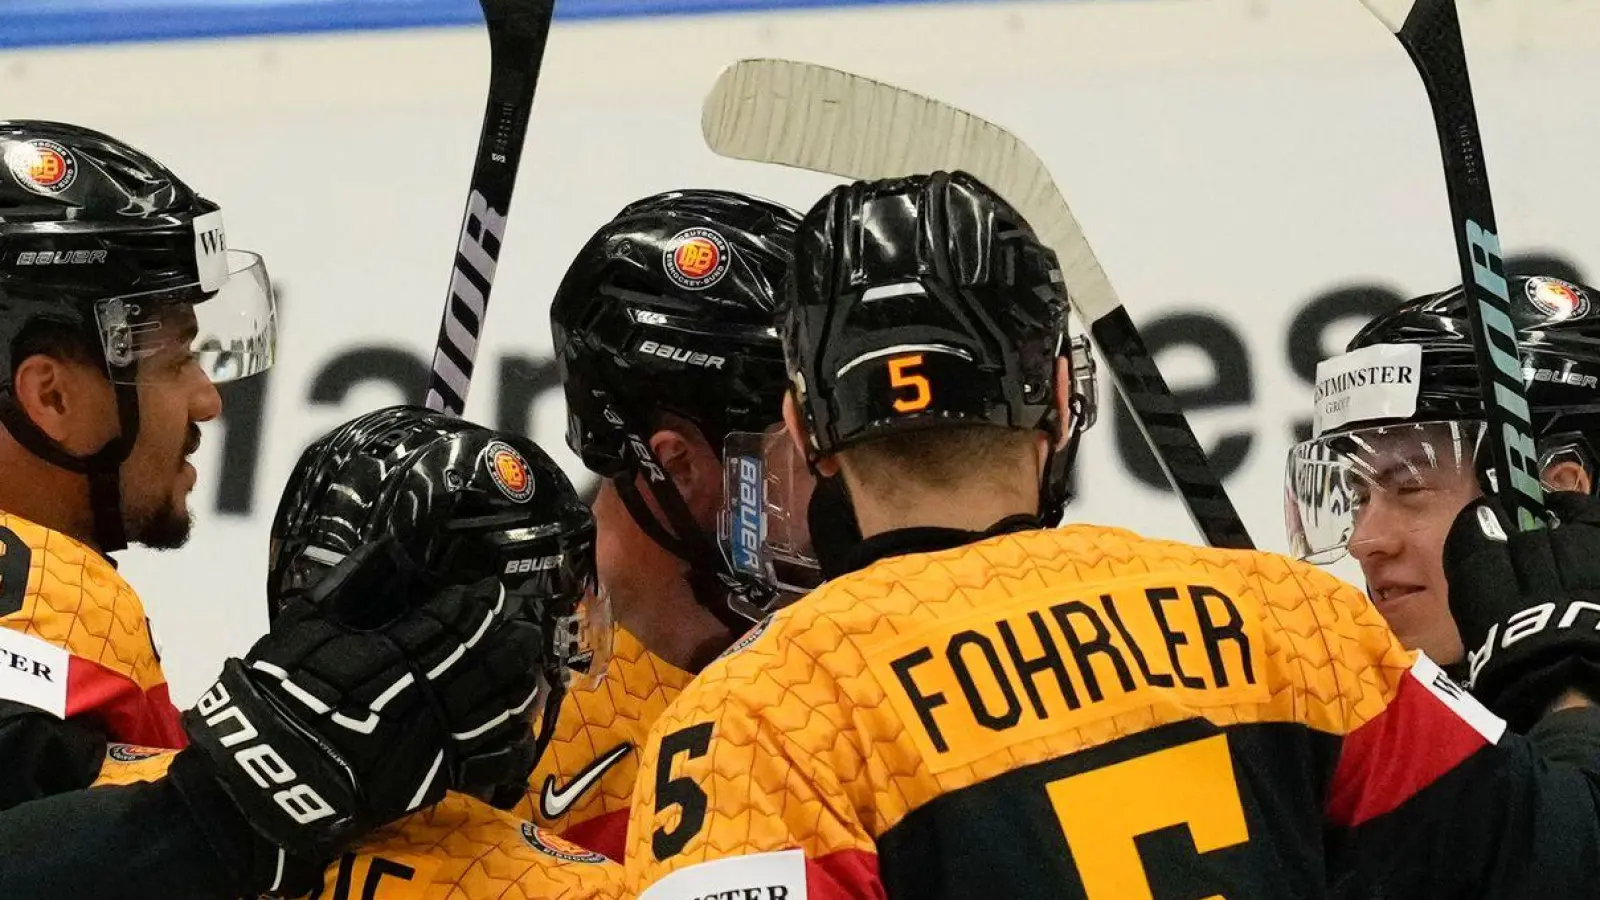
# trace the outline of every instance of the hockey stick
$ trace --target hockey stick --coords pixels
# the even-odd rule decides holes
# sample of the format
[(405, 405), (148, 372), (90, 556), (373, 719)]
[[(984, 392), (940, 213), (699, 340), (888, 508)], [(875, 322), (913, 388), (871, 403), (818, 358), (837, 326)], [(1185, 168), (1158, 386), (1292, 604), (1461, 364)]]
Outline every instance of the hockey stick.
[(463, 413), (504, 233), (553, 12), (553, 0), (480, 0), (488, 30), (491, 68), (487, 104), (450, 283), (425, 399), (426, 407), (458, 416)]
[(1515, 507), (1515, 527), (1523, 532), (1543, 527), (1545, 507), (1508, 290), (1460, 25), (1454, 0), (1362, 0), (1363, 4), (1395, 34), (1412, 59), (1427, 91), (1440, 142), (1448, 196), (1463, 283), (1469, 296), (1468, 315), (1477, 339), (1473, 343), (1495, 472), (1502, 500)]
[(1138, 332), (1096, 259), (1076, 219), (1040, 158), (1011, 132), (950, 105), (864, 77), (813, 64), (784, 60), (745, 60), (725, 69), (704, 102), (702, 128), (707, 143), (718, 155), (812, 170), (860, 181), (944, 170), (963, 169), (990, 186), (1022, 212), (1046, 244), (1056, 250), (1074, 307), (1084, 321), (1145, 438), (1205, 540), (1215, 547), (1251, 548), (1248, 532)]

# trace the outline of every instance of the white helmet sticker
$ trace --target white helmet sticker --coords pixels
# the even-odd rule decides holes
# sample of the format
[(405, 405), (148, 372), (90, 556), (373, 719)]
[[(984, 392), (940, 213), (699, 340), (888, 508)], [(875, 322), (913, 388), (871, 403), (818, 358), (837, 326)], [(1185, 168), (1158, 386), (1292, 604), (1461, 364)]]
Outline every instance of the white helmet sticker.
[(1381, 344), (1367, 347), (1322, 361), (1316, 369), (1313, 435), (1317, 437), (1351, 422), (1390, 419), (1407, 419), (1415, 414), (1420, 380), (1421, 346), (1414, 344)]
[(193, 221), (196, 262), (200, 289), (209, 292), (218, 290), (229, 280), (229, 269), (226, 237), (222, 214), (219, 210), (197, 216)]

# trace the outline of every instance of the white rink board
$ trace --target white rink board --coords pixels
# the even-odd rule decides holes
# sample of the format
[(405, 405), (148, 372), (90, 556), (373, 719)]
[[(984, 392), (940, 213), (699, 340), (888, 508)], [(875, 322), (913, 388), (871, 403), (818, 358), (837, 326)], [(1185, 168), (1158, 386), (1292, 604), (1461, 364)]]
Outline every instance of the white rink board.
[[(828, 178), (715, 159), (699, 143), (699, 100), (723, 65), (743, 56), (788, 56), (832, 64), (935, 94), (1012, 127), (1048, 161), (1136, 320), (1184, 337), (1213, 331), (1213, 351), (1240, 389), (1236, 399), (1193, 417), (1209, 447), (1232, 434), (1241, 462), (1227, 484), (1262, 546), (1283, 548), (1281, 471), (1295, 420), (1309, 419), (1310, 386), (1290, 366), (1290, 325), (1314, 297), (1361, 283), (1412, 295), (1456, 280), (1438, 152), (1422, 89), (1398, 43), (1354, 1), (1148, 0), (822, 10), (557, 24), (550, 44), (468, 414), (493, 423), (500, 414), (499, 360), (510, 355), (549, 359), (547, 299), (583, 238), (624, 203), (658, 190), (691, 185), (744, 189), (805, 208), (831, 183)], [(305, 443), (343, 419), (401, 396), (383, 383), (358, 384), (338, 402), (311, 402), (313, 383), (339, 355), (362, 347), (431, 354), (483, 105), (487, 53), (478, 29), (437, 30), (0, 52), (4, 115), (78, 121), (140, 144), (225, 207), (233, 245), (263, 251), (286, 296), (280, 364), (268, 383), (249, 511), (218, 513), (224, 427), (208, 427), (199, 465), (197, 539), (178, 553), (127, 552), (123, 567), (150, 607), (179, 703), (191, 702), (224, 655), (241, 653), (265, 625), (262, 596), (267, 528), (289, 466)], [(1600, 130), (1600, 3), (1491, 0), (1463, 5), (1497, 210), (1508, 251), (1556, 253), (1600, 281), (1600, 180), (1594, 175)], [(1081, 456), (1078, 517), (1184, 539), (1194, 535), (1177, 501), (1135, 479), (1119, 452), (1107, 385), (1104, 414)], [(1213, 358), (1190, 346), (1159, 355), (1174, 386), (1203, 386), (1217, 377)], [(565, 414), (550, 392), (528, 409), (534, 436), (579, 474), (562, 441)], [(1351, 321), (1302, 339), (1301, 361), (1332, 350), (1353, 331)], [(238, 505), (253, 473), (237, 463), (225, 475)]]

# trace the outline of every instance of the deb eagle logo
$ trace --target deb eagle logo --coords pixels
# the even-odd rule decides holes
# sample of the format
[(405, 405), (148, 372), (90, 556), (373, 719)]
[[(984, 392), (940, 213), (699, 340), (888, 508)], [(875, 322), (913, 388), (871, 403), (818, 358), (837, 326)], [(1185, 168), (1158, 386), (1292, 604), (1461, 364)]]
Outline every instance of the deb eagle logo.
[(595, 852), (589, 851), (560, 839), (544, 831), (531, 823), (522, 823), (521, 832), (525, 842), (533, 849), (566, 862), (596, 864), (608, 862), (607, 857)]
[(663, 268), (672, 282), (687, 290), (701, 290), (711, 287), (721, 280), (731, 265), (730, 247), (721, 234), (709, 228), (695, 227), (681, 231), (668, 241), (663, 253)]
[(16, 182), (30, 191), (43, 194), (58, 194), (70, 187), (75, 181), (78, 171), (77, 161), (70, 150), (57, 142), (43, 139), (35, 139), (13, 143), (6, 147), (4, 155), (5, 163)]
[(497, 441), (486, 447), (484, 454), (491, 479), (503, 494), (514, 501), (525, 503), (534, 493), (534, 480), (528, 465), (521, 455), (507, 444)]
[(1592, 307), (1586, 291), (1573, 284), (1558, 279), (1543, 277), (1531, 277), (1526, 282), (1525, 295), (1530, 304), (1537, 310), (1547, 316), (1549, 321), (1565, 321), (1586, 315)]

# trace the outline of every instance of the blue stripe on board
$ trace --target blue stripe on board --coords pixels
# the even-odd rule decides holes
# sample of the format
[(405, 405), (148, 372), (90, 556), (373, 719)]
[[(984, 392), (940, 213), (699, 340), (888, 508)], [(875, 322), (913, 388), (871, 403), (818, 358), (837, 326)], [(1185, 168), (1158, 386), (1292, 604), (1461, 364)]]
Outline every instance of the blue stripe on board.
[[(477, 0), (189, 0), (185, 2), (150, 0), (0, 0), (0, 48), (10, 48), (326, 32), (473, 25), (482, 22)], [(557, 0), (557, 19), (576, 20), (871, 5), (944, 0)]]

